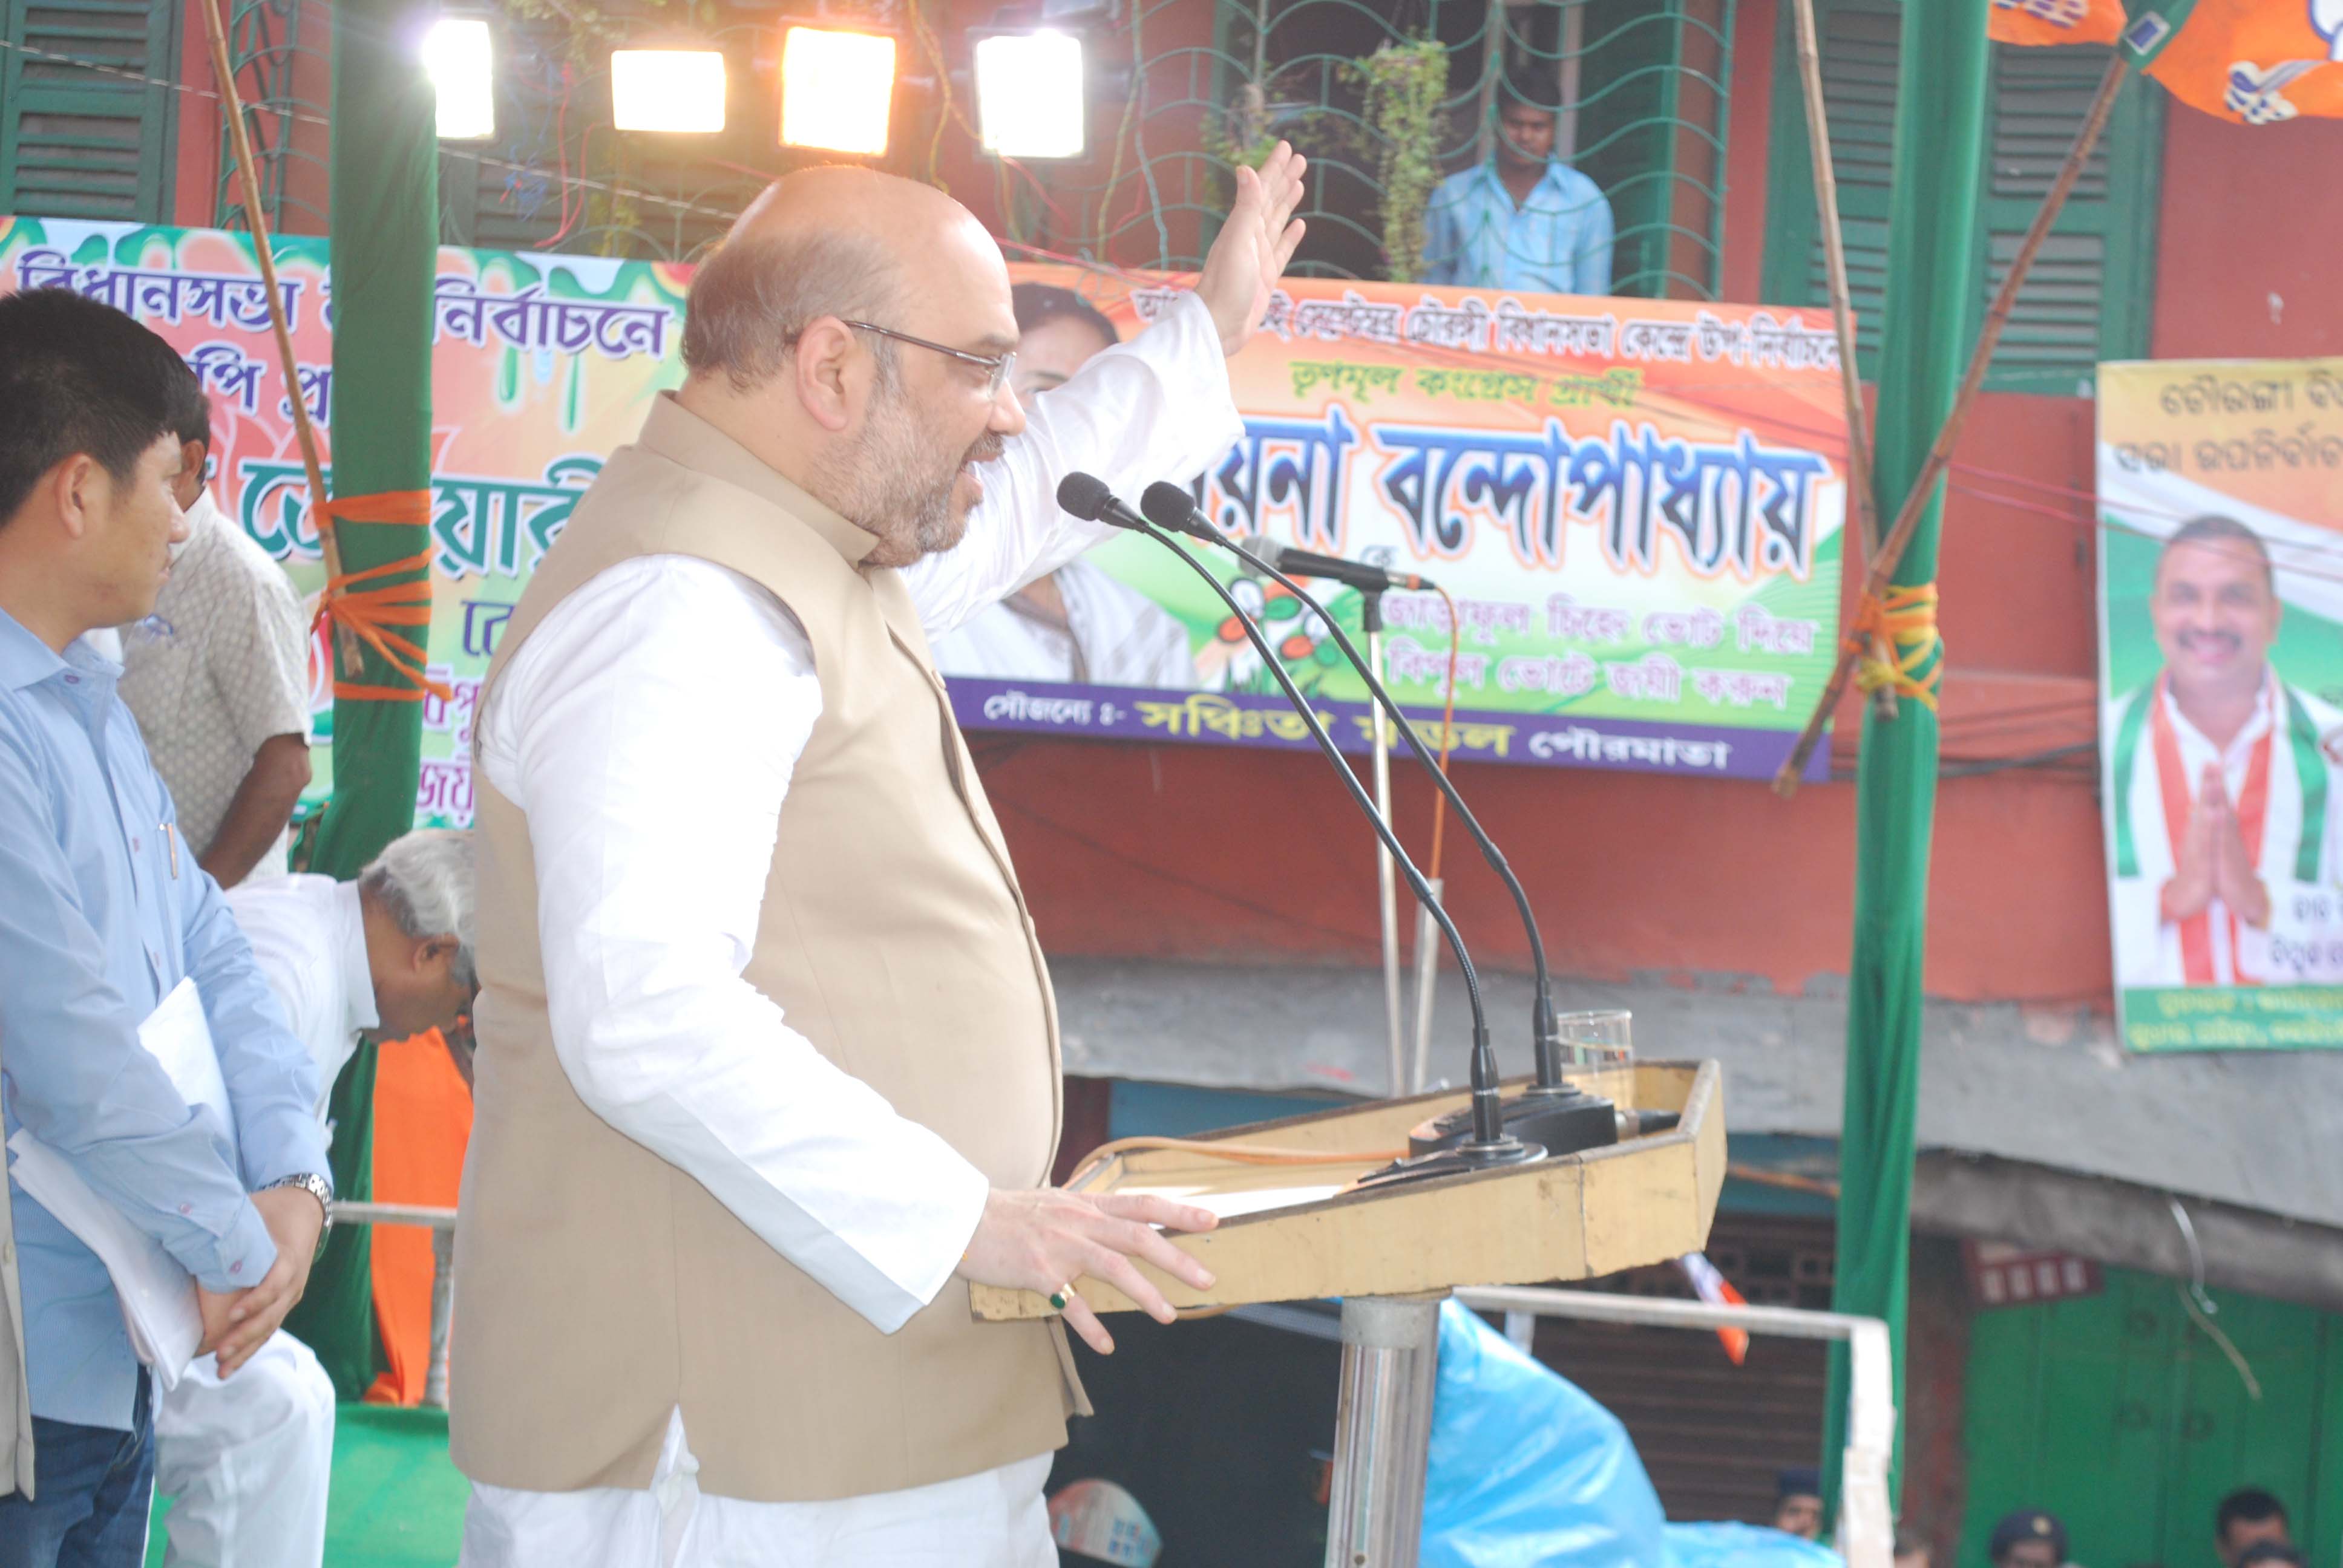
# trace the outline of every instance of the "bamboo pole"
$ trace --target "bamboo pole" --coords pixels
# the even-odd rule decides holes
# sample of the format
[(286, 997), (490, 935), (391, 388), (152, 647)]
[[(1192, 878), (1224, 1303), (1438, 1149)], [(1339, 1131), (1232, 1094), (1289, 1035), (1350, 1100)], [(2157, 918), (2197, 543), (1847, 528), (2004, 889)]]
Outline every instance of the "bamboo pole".
[[(1883, 594), (1945, 469), (2024, 281), (2104, 130), (2128, 69), (2120, 55), (2111, 59), (2087, 117), (1993, 301), (1954, 402), (1916, 477), (1867, 573), (1863, 598), (1866, 603)], [(1799, 775), (1851, 676), (1855, 656), (1842, 646), (1835, 671), (1795, 749), (1775, 779), (1775, 790), (1785, 797), (1795, 793)]]
[[(1848, 438), (1845, 464), (1847, 487), (1855, 504), (1866, 563), (1877, 557), (1879, 535), (1860, 378), (1857, 370), (1857, 345), (1834, 163), (1829, 140), (1814, 0), (1795, 0), (1795, 16), (1804, 105), (1835, 334), (1839, 350)], [(1875, 711), (1884, 719), (1896, 717), (1896, 698), (1885, 686), (1875, 694)], [(1874, 637), (1874, 655), (1885, 660), (1893, 651), (1884, 633)]]
[[(203, 0), (198, 7), (204, 17), (210, 55), (229, 132), (230, 146), (238, 177), (240, 201), (266, 294), (268, 310), (309, 489), (311, 515), (317, 530), (327, 579), (343, 577), (340, 553), (330, 513), (315, 434), (299, 383), (296, 356), (275, 266), (271, 237), (261, 206), (257, 176), (239, 93), (234, 77), (224, 22), (218, 8), (229, 0)], [(360, 664), (359, 644), (355, 630), (337, 623), (337, 641), (344, 674), (356, 675)]]

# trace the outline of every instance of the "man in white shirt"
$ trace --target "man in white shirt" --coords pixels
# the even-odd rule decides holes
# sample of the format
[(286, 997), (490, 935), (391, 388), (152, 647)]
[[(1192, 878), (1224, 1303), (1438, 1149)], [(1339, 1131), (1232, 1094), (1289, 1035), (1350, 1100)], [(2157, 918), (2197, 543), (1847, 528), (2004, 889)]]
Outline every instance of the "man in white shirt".
[(2281, 679), (2268, 659), (2283, 616), (2267, 547), (2249, 528), (2226, 516), (2204, 516), (2187, 523), (2167, 541), (2157, 568), (2149, 611), (2165, 667), (2151, 682), (2109, 705), (2104, 719), (2110, 774), (2112, 891), (2118, 984), (2128, 987), (2246, 985), (2331, 980), (2342, 975), (2343, 793), (2333, 750), (2343, 712)]
[(246, 879), (286, 875), (288, 822), (312, 774), (307, 752), (309, 638), (289, 581), (279, 566), (215, 505), (206, 481), (211, 440), (208, 408), (200, 389), (189, 392), (176, 422), (183, 459), (176, 493), (190, 529), (152, 616), (122, 629), (121, 697), (132, 710), (181, 814), (182, 829), (199, 863), (226, 890)]
[[(1302, 161), (1282, 146), (1260, 173), (1239, 171), (1239, 198), (1191, 299), (1022, 413), (1006, 389), (1016, 336), (1005, 265), (976, 220), (932, 189), (850, 168), (807, 170), (769, 189), (695, 280), (684, 351), (693, 374), (596, 485), (555, 546), (491, 670), (476, 743), (482, 795), (484, 935), (478, 1102), (458, 1240), (455, 1456), (474, 1480), (463, 1563), (639, 1568), (675, 1563), (1033, 1568), (1056, 1563), (1040, 1490), (1062, 1432), (1061, 1368), (1034, 1328), (969, 1322), (968, 1282), (1013, 1284), (1061, 1296), (1065, 1323), (1103, 1352), (1112, 1342), (1069, 1282), (1095, 1273), (1169, 1322), (1172, 1309), (1132, 1258), (1201, 1289), (1210, 1275), (1152, 1228), (1208, 1229), (1211, 1214), (1158, 1200), (1087, 1199), (1046, 1188), (1056, 1035), (1029, 920), (926, 655), (926, 639), (1104, 538), (1054, 506), (1058, 479), (1083, 468), (1128, 495), (1161, 474), (1195, 472), (1240, 434), (1224, 362), (1256, 329), (1295, 242)], [(890, 989), (908, 1012), (966, 1019), (978, 1033), (1019, 1019), (1016, 1114), (1041, 1132), (1005, 1181), (898, 1105), (997, 1092), (945, 1028), (905, 1040), (882, 1021)], [(835, 951), (806, 910), (860, 898), (921, 924), (925, 870), (900, 879), (887, 829), (867, 827), (841, 778), (914, 798), (940, 816), (897, 819), (905, 839), (952, 847), (931, 880), (987, 959), (885, 936), (826, 971), (796, 955)], [(942, 1410), (976, 1372), (939, 1344), (1047, 1382), (1001, 1382), (1006, 1411)], [(794, 1348), (816, 1342), (874, 1364), (937, 1396), (930, 1412)], [(852, 985), (868, 1063), (840, 1046), (830, 982)], [(799, 885), (777, 847), (871, 867)], [(850, 846), (809, 841), (800, 827), (824, 811), (859, 819)], [(892, 1104), (867, 1077), (910, 1054), (934, 1065), (895, 1075)], [(779, 1299), (802, 1312), (732, 1317), (726, 1303)], [(883, 741), (900, 774), (847, 766)], [(1040, 1361), (988, 1362), (1008, 1347), (1039, 1346)], [(500, 925), (507, 910), (536, 928), (524, 944)], [(796, 989), (750, 985), (760, 963)], [(856, 1467), (910, 1480), (856, 1483)], [(938, 970), (970, 993), (935, 995)]]
[[(1079, 557), (975, 615), (932, 643), (936, 665), (943, 674), (1011, 679), (1110, 684), (1191, 690), (1199, 685), (1186, 627), (1156, 603), (1097, 566)], [(1067, 382), (1081, 367), (1121, 340), (1113, 323), (1067, 287), (1030, 282), (1016, 284), (1011, 296), (1021, 337), (1011, 386), (1030, 417), (1041, 395)], [(1159, 477), (1185, 481), (1186, 473)]]
[[(396, 840), (352, 882), (307, 874), (249, 881), (227, 894), (227, 903), (296, 1035), (311, 1051), (321, 1087), (333, 1084), (365, 1031), (395, 1040), (454, 1026), (474, 996), (472, 845), (468, 832), (425, 829)], [(336, 1397), (329, 1379), (306, 1344), (280, 1331), (233, 1378), (222, 1380), (208, 1355), (192, 1365), (156, 1410), (157, 1491), (175, 1498), (166, 1520), (168, 1568), (317, 1568), (323, 1557)]]

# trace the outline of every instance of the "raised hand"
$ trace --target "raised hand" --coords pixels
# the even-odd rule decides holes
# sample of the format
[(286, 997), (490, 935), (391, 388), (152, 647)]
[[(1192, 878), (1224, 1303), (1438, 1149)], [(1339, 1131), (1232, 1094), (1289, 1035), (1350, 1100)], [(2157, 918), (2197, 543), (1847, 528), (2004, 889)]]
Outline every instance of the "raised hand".
[(1282, 140), (1258, 171), (1241, 167), (1235, 172), (1236, 195), (1233, 206), (1208, 256), (1196, 289), (1218, 327), (1225, 355), (1234, 355), (1261, 326), (1272, 296), (1305, 230), (1304, 224), (1292, 216), (1302, 197), (1307, 160)]
[(1085, 1274), (1112, 1285), (1161, 1322), (1173, 1322), (1176, 1311), (1131, 1261), (1137, 1257), (1197, 1289), (1210, 1289), (1215, 1278), (1201, 1262), (1175, 1248), (1155, 1225), (1188, 1231), (1210, 1231), (1218, 1221), (1211, 1211), (1154, 1197), (1076, 1194), (1055, 1189), (1008, 1191), (992, 1190), (958, 1274), (974, 1282), (1026, 1289), (1046, 1295), (1068, 1290), (1063, 1320), (1100, 1354), (1112, 1353), (1113, 1341), (1089, 1305), (1068, 1288)]

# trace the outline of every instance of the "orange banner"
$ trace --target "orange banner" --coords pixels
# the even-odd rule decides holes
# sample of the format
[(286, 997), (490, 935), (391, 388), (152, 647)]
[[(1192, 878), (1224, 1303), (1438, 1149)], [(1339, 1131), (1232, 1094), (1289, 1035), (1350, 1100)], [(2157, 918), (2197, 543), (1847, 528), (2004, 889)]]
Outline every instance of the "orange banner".
[(1997, 43), (2028, 46), (2088, 44), (2112, 45), (2121, 37), (2127, 20), (2122, 0), (1994, 0), (1988, 17), (1988, 36)]
[(2176, 98), (2203, 112), (2240, 124), (2266, 125), (2306, 116), (2343, 118), (2343, 0), (2198, 0), (2192, 5), (2183, 2), (2141, 11), (2124, 35), (2126, 47)]

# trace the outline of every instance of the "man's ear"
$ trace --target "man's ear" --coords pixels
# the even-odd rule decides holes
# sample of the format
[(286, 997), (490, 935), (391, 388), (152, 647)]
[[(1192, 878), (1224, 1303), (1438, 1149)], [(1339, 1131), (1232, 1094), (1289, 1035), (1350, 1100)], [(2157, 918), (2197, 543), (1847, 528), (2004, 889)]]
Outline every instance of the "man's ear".
[(76, 540), (86, 537), (91, 528), (96, 508), (109, 492), (110, 477), (94, 458), (85, 454), (73, 454), (58, 464), (47, 481), (65, 531)]
[(809, 324), (799, 336), (794, 353), (792, 368), (797, 393), (808, 414), (825, 430), (842, 433), (852, 422), (864, 389), (856, 372), (856, 347), (854, 332), (837, 317), (820, 317)]

